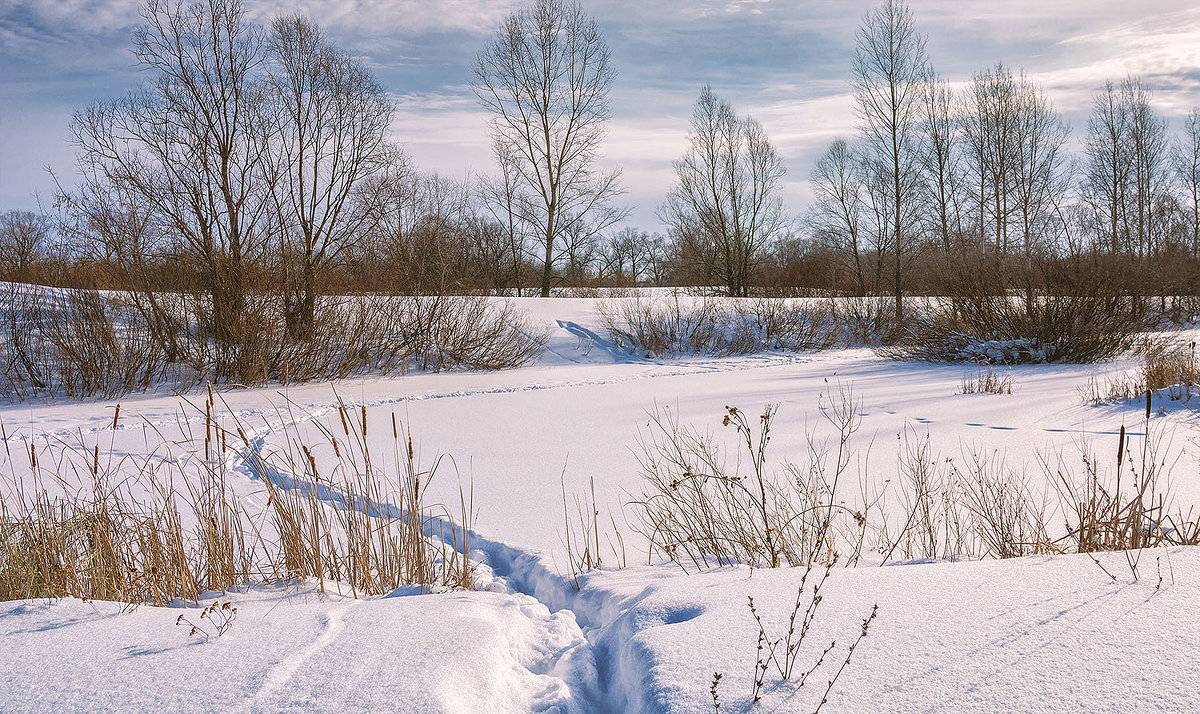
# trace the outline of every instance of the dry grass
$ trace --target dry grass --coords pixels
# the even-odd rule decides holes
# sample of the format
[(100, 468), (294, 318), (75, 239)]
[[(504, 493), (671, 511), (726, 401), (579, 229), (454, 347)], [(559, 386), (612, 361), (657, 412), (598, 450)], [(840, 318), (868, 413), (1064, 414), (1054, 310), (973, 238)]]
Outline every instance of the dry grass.
[(1011, 375), (1002, 373), (990, 365), (979, 365), (975, 377), (964, 373), (961, 383), (963, 394), (1012, 394), (1012, 384)]
[(1148, 390), (1160, 399), (1187, 403), (1200, 389), (1200, 366), (1197, 362), (1195, 341), (1183, 342), (1162, 340), (1148, 340), (1137, 348), (1143, 362), (1136, 372), (1126, 372), (1106, 377), (1092, 375), (1081, 393), (1085, 403), (1099, 404), (1106, 401), (1143, 399)]
[[(778, 472), (764, 467), (775, 408), (766, 408), (753, 431), (741, 410), (730, 408), (724, 423), (736, 427), (740, 469), (732, 466), (714, 436), (685, 426), (661, 412), (653, 417), (651, 434), (642, 440), (642, 469), (647, 483), (638, 501), (643, 531), (655, 551), (682, 566), (700, 568), (740, 563), (763, 567), (824, 562), (840, 551), (851, 566), (865, 553), (877, 553), (882, 562), (983, 557), (1008, 558), (1037, 554), (1121, 550), (1200, 543), (1200, 517), (1193, 511), (1173, 507), (1168, 487), (1167, 446), (1152, 429), (1141, 441), (1141, 461), (1135, 466), (1129, 437), (1121, 437), (1122, 463), (1108, 475), (1089, 454), (1076, 465), (1057, 452), (1041, 460), (1048, 484), (1044, 490), (1029, 487), (1027, 474), (1006, 464), (1003, 454), (981, 448), (966, 451), (959, 460), (935, 453), (928, 437), (905, 431), (894, 478), (884, 479), (882, 488), (872, 493), (863, 470), (867, 454), (848, 443), (858, 427), (854, 398), (843, 392), (840, 405), (822, 410), (835, 431), (836, 455), (821, 448), (810, 432), (807, 463), (785, 462)], [(846, 499), (848, 473), (851, 463), (859, 464), (858, 499)]]
[(562, 486), (564, 517), (563, 543), (566, 549), (567, 569), (563, 579), (576, 591), (581, 590), (580, 576), (604, 565), (606, 556), (601, 544), (601, 532), (604, 531), (612, 563), (619, 568), (626, 566), (626, 556), (624, 539), (614, 517), (609, 513), (607, 519), (603, 517), (595, 495), (594, 479), (590, 479), (588, 491), (574, 498), (574, 519), (568, 501), (564, 475)]
[[(365, 411), (359, 421), (343, 406), (343, 434), (325, 432), (321, 441), (307, 443), (289, 432), (285, 450), (265, 455), (239, 423), (220, 423), (214, 417), (210, 391), (203, 435), (196, 435), (187, 452), (140, 460), (101, 455), (100, 449), (60, 445), (7, 454), (13, 478), (0, 492), (0, 599), (67, 596), (165, 605), (177, 599), (195, 603), (204, 591), (227, 591), (249, 583), (314, 579), (320, 589), (335, 581), (357, 595), (382, 595), (408, 583), (430, 588), (471, 588), (473, 580), (469, 537), (474, 505), (461, 489), (457, 515), (449, 507), (430, 505), (424, 497), (440, 461), (419, 469), (409, 435), (392, 420), (390, 454), (372, 451)], [(266, 504), (254, 510), (231, 486), (231, 473), (240, 465), (261, 482)], [(18, 480), (14, 460), (24, 458), (33, 480)]]

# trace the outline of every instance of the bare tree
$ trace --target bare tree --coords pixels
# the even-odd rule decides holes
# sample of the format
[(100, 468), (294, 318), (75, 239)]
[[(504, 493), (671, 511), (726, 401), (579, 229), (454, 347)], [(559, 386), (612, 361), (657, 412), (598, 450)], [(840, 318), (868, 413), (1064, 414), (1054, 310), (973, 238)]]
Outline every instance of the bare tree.
[(624, 284), (636, 285), (649, 275), (652, 258), (652, 239), (649, 233), (631, 226), (627, 226), (609, 237), (603, 248), (604, 267), (603, 272), (606, 278)]
[(1136, 77), (1129, 77), (1121, 83), (1121, 92), (1128, 115), (1128, 140), (1132, 162), (1131, 175), (1133, 182), (1127, 213), (1132, 227), (1129, 232), (1137, 255), (1147, 256), (1156, 249), (1154, 242), (1159, 233), (1155, 208), (1166, 189), (1168, 178), (1169, 143), (1167, 137), (1167, 122), (1151, 107), (1151, 94)]
[(33, 268), (47, 257), (52, 229), (51, 221), (43, 214), (28, 211), (10, 210), (0, 214), (0, 272), (5, 279), (20, 282), (30, 282), (34, 280)]
[(506, 273), (504, 282), (520, 296), (523, 288), (522, 280), (531, 226), (535, 224), (536, 204), (522, 183), (518, 167), (519, 157), (508, 143), (498, 140), (493, 142), (493, 150), (500, 168), (498, 177), (482, 179), (478, 185), (483, 207), (500, 228), (503, 247), (497, 254), (499, 263), (507, 267), (501, 272)]
[(895, 257), (894, 272), (895, 310), (898, 321), (903, 319), (903, 272), (915, 219), (919, 174), (917, 145), (922, 91), (928, 72), (924, 37), (917, 31), (911, 11), (901, 0), (886, 1), (866, 14), (856, 34), (856, 51), (852, 66), (857, 106), (868, 151), (876, 156), (879, 167), (887, 171), (890, 240)]
[(852, 148), (843, 139), (836, 139), (817, 162), (810, 177), (816, 199), (809, 210), (808, 225), (816, 236), (843, 258), (844, 266), (853, 277), (854, 291), (857, 296), (865, 295), (868, 289), (864, 264), (865, 238), (863, 234), (867, 211), (861, 161)]
[(949, 251), (957, 237), (962, 235), (960, 196), (961, 169), (960, 164), (960, 123), (955, 111), (955, 94), (947, 82), (930, 70), (923, 85), (922, 98), (923, 105), (921, 166), (931, 212), (932, 229), (939, 237), (943, 249)]
[(300, 14), (280, 16), (272, 22), (267, 44), (270, 58), (269, 81), (272, 117), (265, 170), (283, 246), (285, 317), (289, 337), (308, 340), (313, 334), (318, 272), (338, 257), (357, 233), (364, 214), (353, 212), (353, 191), (362, 180), (383, 169), (387, 158), (386, 132), (393, 110), (392, 102), (370, 71), (359, 61), (327, 41), (317, 25)]
[(1200, 108), (1193, 108), (1184, 121), (1184, 131), (1175, 154), (1175, 171), (1184, 195), (1184, 205), (1188, 220), (1191, 248), (1194, 257), (1200, 257)]
[(209, 314), (205, 327), (220, 349), (232, 348), (239, 337), (249, 288), (247, 271), (267, 245), (266, 202), (261, 180), (265, 149), (260, 125), (263, 91), (256, 74), (264, 59), (262, 32), (247, 20), (239, 0), (205, 0), (191, 4), (149, 0), (142, 13), (144, 23), (135, 31), (134, 50), (139, 65), (153, 76), (148, 85), (124, 98), (98, 104), (75, 114), (72, 130), (85, 186), (91, 185), (103, 193), (102, 183), (116, 183), (124, 195), (141, 206), (151, 225), (148, 236), (181, 243), (195, 262), (209, 297)]
[(1081, 192), (1097, 216), (1097, 221), (1106, 226), (1111, 250), (1145, 256), (1155, 250), (1154, 239), (1161, 232), (1155, 207), (1163, 204), (1161, 199), (1166, 192), (1169, 179), (1167, 125), (1151, 106), (1151, 95), (1136, 77), (1128, 77), (1116, 88), (1110, 81), (1094, 99), (1085, 148), (1087, 168)]
[(619, 171), (605, 172), (598, 168), (599, 149), (610, 113), (608, 94), (615, 75), (608, 48), (595, 22), (578, 3), (568, 0), (534, 0), (533, 4), (510, 15), (499, 28), (496, 37), (476, 58), (474, 90), (483, 106), (492, 114), (491, 131), (501, 151), (519, 159), (512, 164), (521, 185), (538, 199), (538, 210), (531, 218), (542, 247), (541, 295), (549, 296), (560, 242), (569, 236), (596, 235), (626, 215), (612, 207), (612, 200), (620, 194)]
[(975, 74), (965, 103), (963, 125), (967, 150), (977, 189), (977, 227), (982, 245), (986, 245), (990, 235), (996, 256), (1009, 252), (1009, 225), (1014, 209), (1013, 191), (1020, 152), (1018, 132), (1019, 89), (1013, 74), (1000, 62), (994, 67)]
[(771, 144), (760, 123), (749, 117), (738, 117), (729, 103), (718, 98), (709, 86), (704, 86), (694, 108), (687, 152), (675, 163), (676, 181), (659, 215), (679, 236), (693, 236), (709, 246), (697, 255), (708, 263), (705, 270), (721, 282), (729, 296), (747, 296), (752, 273), (766, 246), (786, 227), (780, 190), (786, 170), (783, 160)]

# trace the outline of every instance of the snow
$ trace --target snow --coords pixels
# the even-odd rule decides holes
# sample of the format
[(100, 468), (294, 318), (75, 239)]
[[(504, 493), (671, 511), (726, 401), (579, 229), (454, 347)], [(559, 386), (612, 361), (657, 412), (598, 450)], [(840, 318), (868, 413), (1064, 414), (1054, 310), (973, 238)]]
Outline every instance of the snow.
[[(623, 352), (604, 337), (593, 298), (521, 299), (517, 302), (551, 333), (547, 352), (536, 365), (498, 373), (454, 372), (224, 392), (220, 400), (264, 453), (285, 449), (289, 435), (316, 436), (318, 424), (337, 427), (337, 400), (367, 408), (375, 440), (391, 439), (390, 414), (411, 428), (422, 462), (449, 453), (458, 473), (440, 471), (429, 493), (456, 512), (460, 485), (472, 489), (477, 510), (473, 540), (486, 591), (352, 600), (317, 593), (310, 587), (258, 587), (228, 596), (240, 609), (228, 634), (204, 644), (173, 624), (181, 610), (72, 601), (0, 603), (0, 709), (22, 711), (137, 709), (215, 710), (584, 711), (709, 712), (711, 673), (721, 671), (722, 712), (746, 710), (757, 630), (745, 604), (749, 594), (778, 629), (790, 611), (800, 570), (723, 569), (687, 575), (674, 565), (648, 565), (631, 500), (641, 487), (637, 447), (652, 412), (664, 409), (727, 440), (719, 421), (727, 404), (755, 413), (766, 404), (780, 404), (769, 463), (805, 458), (808, 431), (824, 435), (817, 405), (846, 385), (861, 399), (862, 426), (852, 444), (869, 457), (855, 476), (877, 489), (893, 477), (904, 434), (928, 435), (942, 457), (997, 450), (1023, 470), (1031, 488), (1046, 488), (1036, 457), (1059, 448), (1069, 456), (1085, 445), (1109, 454), (1123, 425), (1137, 439), (1144, 426), (1141, 403), (1086, 404), (1080, 392), (1090, 377), (1132, 365), (1025, 365), (1001, 368), (1012, 380), (1013, 394), (960, 394), (962, 378), (973, 366), (893, 362), (864, 349), (651, 360)], [(1196, 710), (1200, 633), (1193, 625), (1200, 592), (1200, 550), (1143, 552), (1136, 577), (1121, 553), (1100, 556), (1115, 583), (1087, 556), (1032, 557), (1005, 561), (911, 564), (834, 570), (811, 642), (846, 646), (875, 602), (880, 615), (831, 694), (824, 711)], [(112, 429), (114, 402), (13, 404), (0, 408), (10, 454), (27, 453), (28, 443), (97, 445), (117, 458), (178, 450), (190, 431), (203, 431), (202, 397), (155, 395), (125, 397), (117, 429)], [(603, 519), (611, 512), (624, 538), (629, 568), (611, 569), (616, 557), (604, 552), (606, 567), (583, 577), (579, 593), (564, 584), (563, 495), (582, 494), (593, 480)], [(1156, 405), (1152, 422), (1181, 454), (1173, 469), (1172, 494), (1180, 504), (1200, 502), (1200, 482), (1187, 405)], [(769, 687), (762, 711), (812, 711), (829, 675), (822, 668), (799, 694)], [(242, 468), (233, 487), (251, 502), (263, 491), (250, 468)], [(0, 467), (6, 481), (21, 482), (29, 466), (11, 455)]]
[(184, 609), (141, 606), (127, 613), (114, 604), (76, 600), (0, 604), (0, 636), (5, 644), (0, 661), (0, 687), (5, 711), (121, 710), (126, 711), (363, 711), (442, 712), (583, 711), (572, 693), (589, 673), (586, 645), (570, 611), (552, 612), (529, 596), (471, 592), (361, 600), (267, 588), (229, 596), (239, 610), (227, 634), (207, 642), (174, 623)]

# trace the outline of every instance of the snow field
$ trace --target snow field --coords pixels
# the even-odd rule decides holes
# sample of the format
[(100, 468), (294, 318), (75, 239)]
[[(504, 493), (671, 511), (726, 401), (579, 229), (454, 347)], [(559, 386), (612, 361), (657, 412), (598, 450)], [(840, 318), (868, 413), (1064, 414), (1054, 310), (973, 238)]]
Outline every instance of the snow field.
[[(891, 362), (865, 350), (652, 360), (625, 355), (606, 341), (590, 298), (520, 301), (551, 333), (548, 351), (537, 365), (505, 372), (423, 374), (224, 393), (220, 418), (241, 424), (262, 454), (285, 453), (297, 438), (317, 444), (324, 429), (339, 434), (338, 398), (367, 412), (373, 449), (390, 450), (392, 414), (411, 431), (422, 465), (447, 454), (428, 493), (455, 514), (461, 487), (474, 495), (473, 546), (481, 592), (344, 600), (299, 589), (256, 588), (233, 596), (240, 613), (229, 634), (203, 645), (172, 624), (180, 609), (142, 607), (123, 615), (110, 603), (5, 603), (0, 608), (0, 694), (7, 710), (48, 711), (66, 709), (305, 710), (709, 712), (711, 673), (722, 671), (722, 711), (743, 711), (749, 694), (757, 630), (745, 603), (753, 594), (769, 627), (783, 628), (801, 572), (728, 569), (685, 575), (675, 565), (647, 565), (632, 500), (641, 488), (637, 447), (652, 411), (664, 409), (732, 444), (719, 422), (727, 404), (757, 415), (764, 404), (780, 404), (768, 465), (805, 458), (809, 431), (825, 436), (818, 406), (845, 385), (861, 400), (862, 426), (851, 444), (861, 458), (850, 471), (871, 489), (887, 489), (907, 434), (929, 437), (940, 459), (999, 451), (1034, 490), (1047, 488), (1036, 458), (1059, 449), (1069, 461), (1084, 444), (1101, 454), (1115, 453), (1119, 428), (1141, 439), (1140, 404), (1085, 405), (1078, 391), (1093, 374), (1131, 366), (1033, 365), (1006, 369), (1013, 395), (958, 394), (967, 366)], [(1143, 553), (1136, 577), (1120, 553), (1100, 556), (1114, 582), (1087, 555), (834, 569), (808, 647), (838, 639), (840, 653), (876, 602), (881, 612), (822, 711), (1185, 711), (1200, 706), (1196, 693), (1200, 556), (1187, 548)], [(12, 454), (34, 443), (96, 445), (116, 458), (164, 454), (203, 429), (203, 399), (150, 395), (122, 400), (120, 424), (112, 429), (112, 403), (18, 404), (0, 409)], [(583, 577), (579, 593), (564, 584), (563, 495), (583, 494), (593, 479), (603, 523), (611, 512), (624, 538), (629, 568), (614, 571), (615, 555), (603, 552), (605, 567)], [(1188, 407), (1168, 405), (1151, 420), (1171, 441), (1173, 494), (1181, 505), (1200, 502), (1200, 481)], [(768, 685), (763, 711), (812, 711), (829, 675), (824, 668), (799, 692)], [(249, 504), (263, 504), (263, 484), (245, 462), (235, 463), (233, 489)], [(27, 475), (12, 456), (1, 471), (17, 484)], [(842, 491), (852, 501), (859, 484)]]

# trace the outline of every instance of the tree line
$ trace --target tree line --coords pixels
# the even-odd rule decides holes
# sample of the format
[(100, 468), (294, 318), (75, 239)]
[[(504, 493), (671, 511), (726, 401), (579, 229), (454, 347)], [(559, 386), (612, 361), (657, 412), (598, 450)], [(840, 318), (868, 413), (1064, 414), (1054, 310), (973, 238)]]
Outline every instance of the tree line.
[(760, 293), (889, 296), (898, 322), (904, 319), (906, 295), (947, 293), (964, 274), (979, 276), (989, 290), (1021, 295), (1031, 311), (1038, 296), (1062, 283), (1063, 265), (1081, 263), (1121, 279), (1122, 290), (1163, 298), (1196, 292), (1200, 283), (1200, 112), (1193, 110), (1175, 133), (1154, 107), (1151, 91), (1132, 75), (1098, 90), (1077, 152), (1072, 152), (1072, 131), (1036, 80), (1000, 62), (956, 84), (934, 71), (911, 10), (901, 0), (886, 0), (861, 19), (851, 68), (858, 132), (830, 143), (809, 177), (815, 199), (796, 217), (787, 212), (781, 194), (786, 165), (761, 124), (704, 86), (695, 104), (685, 153), (673, 164), (675, 179), (657, 213), (667, 232), (654, 234), (628, 225), (620, 173), (600, 167), (616, 67), (595, 20), (571, 0), (536, 0), (506, 17), (475, 58), (471, 83), (488, 120), (495, 174), (461, 179), (418, 169), (389, 136), (394, 102), (368, 65), (302, 14), (282, 14), (265, 24), (254, 23), (238, 0), (147, 0), (131, 45), (147, 81), (124, 96), (78, 110), (71, 125), (79, 181), (59, 190), (46, 213), (10, 211), (0, 216), (0, 277), (9, 280), (141, 291), (155, 312), (153, 293), (175, 291), (204, 296), (203, 331), (218, 343), (233, 341), (258, 295), (270, 291), (292, 340), (310, 340), (319, 298), (339, 294), (550, 294), (558, 287), (684, 285), (740, 297)]

